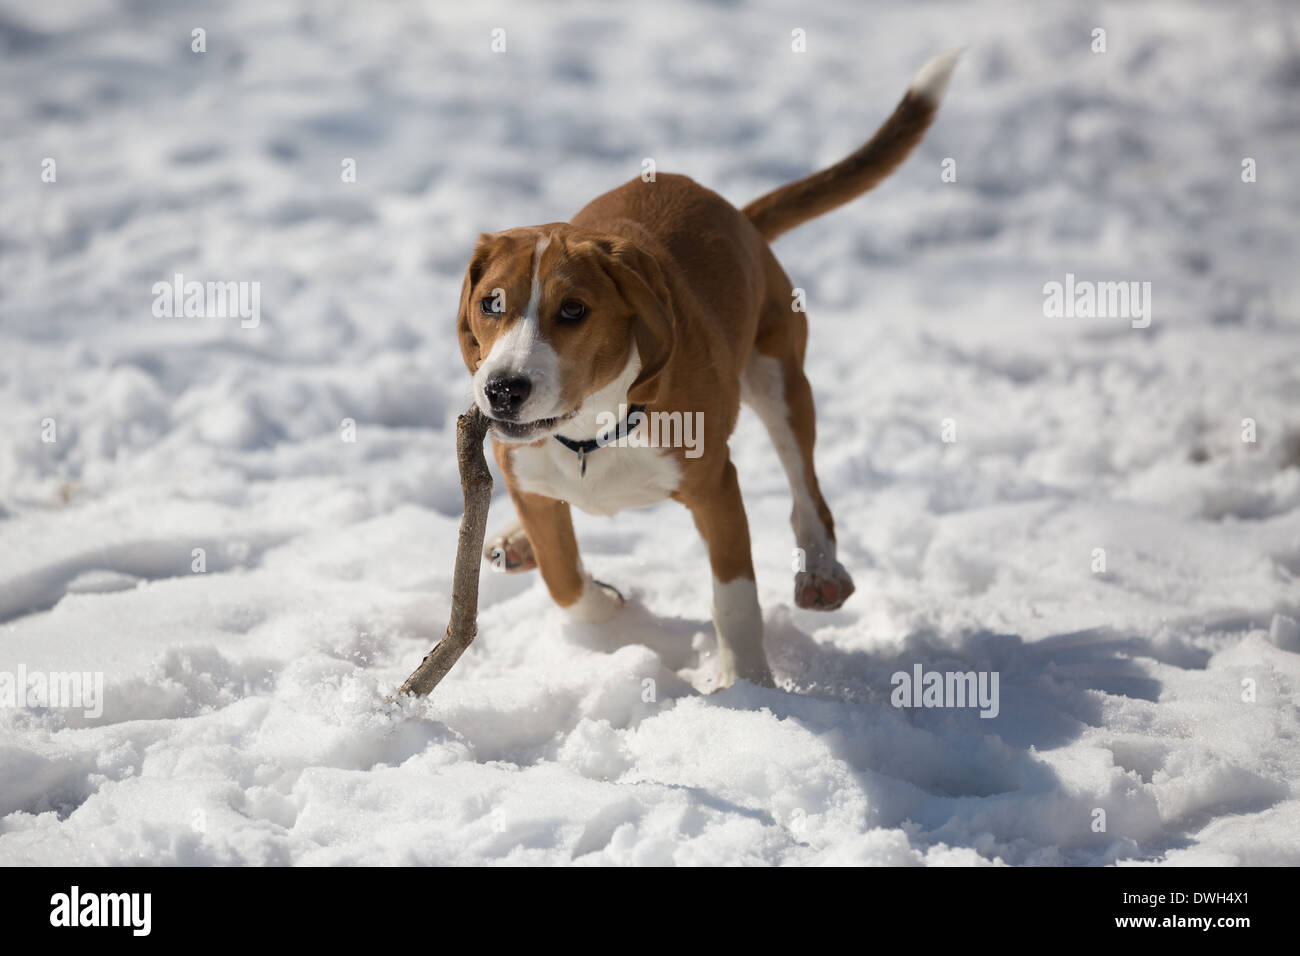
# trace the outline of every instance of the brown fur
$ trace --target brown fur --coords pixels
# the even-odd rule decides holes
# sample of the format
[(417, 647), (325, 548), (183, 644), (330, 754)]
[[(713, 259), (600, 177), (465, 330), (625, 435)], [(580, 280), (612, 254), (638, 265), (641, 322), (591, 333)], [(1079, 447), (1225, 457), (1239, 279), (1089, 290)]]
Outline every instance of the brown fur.
[[(462, 287), (457, 331), (467, 368), (477, 370), (498, 336), (520, 319), (535, 270), (541, 280), (540, 332), (562, 361), (563, 399), (570, 408), (615, 379), (627, 365), (634, 343), (643, 365), (627, 395), (629, 402), (650, 403), (657, 412), (704, 413), (703, 454), (687, 459), (680, 448), (659, 451), (678, 458), (682, 480), (671, 496), (688, 507), (707, 548), (715, 580), (753, 579), (749, 533), (737, 475), (726, 446), (739, 412), (742, 374), (755, 351), (779, 362), (789, 426), (796, 437), (806, 483), (822, 525), (833, 543), (833, 518), (819, 490), (814, 467), (815, 415), (810, 385), (802, 372), (808, 332), (805, 314), (791, 310), (792, 284), (770, 249), (767, 241), (871, 188), (900, 164), (921, 137), (935, 113), (934, 101), (910, 91), (878, 132), (860, 150), (826, 170), (772, 192), (741, 210), (683, 175), (659, 174), (655, 182), (634, 180), (594, 199), (568, 222), (518, 228), (480, 237)], [(582, 598), (585, 579), (567, 503), (522, 490), (515, 481), (511, 458), (520, 446), (497, 442), (494, 450), (527, 539), (517, 553), (531, 552), (555, 602), (570, 607)], [(842, 581), (814, 582), (810, 593), (795, 596), (802, 607), (837, 607), (853, 590), (846, 573)], [(592, 306), (588, 319), (567, 326), (554, 317), (564, 297), (575, 297)], [(506, 314), (483, 316), (478, 301), (497, 287), (506, 291)], [(758, 657), (741, 664), (741, 676), (768, 682), (760, 640)], [(551, 238), (535, 264), (538, 238)]]
[(869, 141), (852, 154), (833, 166), (767, 194), (744, 207), (743, 212), (769, 241), (805, 222), (844, 204), (872, 188), (896, 169), (920, 141), (936, 114), (938, 104), (924, 95), (909, 91), (886, 122)]

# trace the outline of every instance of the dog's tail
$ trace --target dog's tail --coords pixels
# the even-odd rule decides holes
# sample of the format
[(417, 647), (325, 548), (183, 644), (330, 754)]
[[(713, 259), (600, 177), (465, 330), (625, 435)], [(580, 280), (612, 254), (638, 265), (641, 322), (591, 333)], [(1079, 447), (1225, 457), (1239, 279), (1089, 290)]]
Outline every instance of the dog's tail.
[(853, 199), (872, 188), (897, 168), (919, 142), (933, 119), (961, 50), (955, 49), (938, 55), (929, 61), (916, 76), (893, 113), (866, 144), (833, 166), (775, 190), (753, 201), (741, 210), (769, 242), (784, 233)]

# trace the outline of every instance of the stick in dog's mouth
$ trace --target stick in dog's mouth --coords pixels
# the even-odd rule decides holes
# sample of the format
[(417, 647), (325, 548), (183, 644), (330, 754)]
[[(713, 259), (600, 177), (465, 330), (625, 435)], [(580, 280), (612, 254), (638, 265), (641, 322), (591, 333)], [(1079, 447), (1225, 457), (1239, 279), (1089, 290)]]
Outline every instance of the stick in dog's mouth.
[(427, 696), (456, 662), (476, 636), (480, 571), (479, 566), (492, 490), (493, 480), (485, 459), (483, 447), (489, 421), (475, 404), (468, 411), (458, 417), (456, 437), (457, 457), (464, 505), (455, 554), (449, 622), (444, 636), (400, 688), (397, 696)]

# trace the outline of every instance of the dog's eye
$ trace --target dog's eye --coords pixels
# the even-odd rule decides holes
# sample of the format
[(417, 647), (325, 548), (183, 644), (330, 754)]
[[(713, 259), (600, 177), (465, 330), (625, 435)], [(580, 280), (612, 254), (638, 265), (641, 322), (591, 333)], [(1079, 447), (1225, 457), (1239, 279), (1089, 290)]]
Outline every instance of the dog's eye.
[(498, 298), (495, 296), (485, 296), (480, 301), (480, 306), (481, 312), (485, 315), (496, 317), (500, 315), (504, 310), (498, 308)]
[(580, 321), (585, 318), (589, 311), (588, 307), (583, 303), (577, 300), (569, 299), (562, 302), (558, 315), (559, 320), (570, 323), (575, 323)]

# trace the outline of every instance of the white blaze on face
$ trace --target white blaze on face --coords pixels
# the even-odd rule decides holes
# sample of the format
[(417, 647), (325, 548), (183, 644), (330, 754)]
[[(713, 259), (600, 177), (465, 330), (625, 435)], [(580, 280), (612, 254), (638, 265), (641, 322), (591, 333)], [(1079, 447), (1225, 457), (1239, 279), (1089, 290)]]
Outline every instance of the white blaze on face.
[(559, 407), (561, 392), (559, 359), (553, 348), (541, 337), (540, 314), (542, 287), (541, 264), (543, 255), (552, 238), (547, 236), (538, 239), (534, 252), (529, 302), (522, 316), (506, 333), (498, 338), (474, 377), (474, 389), (476, 401), (483, 412), (491, 418), (491, 406), (485, 392), (486, 381), (498, 376), (527, 378), (532, 386), (529, 396), (520, 409), (517, 420), (521, 423), (560, 416), (571, 410)]

